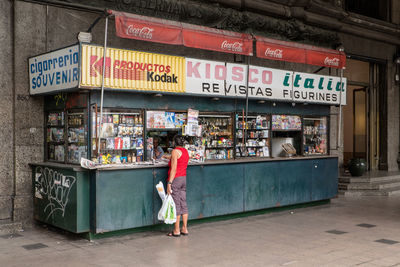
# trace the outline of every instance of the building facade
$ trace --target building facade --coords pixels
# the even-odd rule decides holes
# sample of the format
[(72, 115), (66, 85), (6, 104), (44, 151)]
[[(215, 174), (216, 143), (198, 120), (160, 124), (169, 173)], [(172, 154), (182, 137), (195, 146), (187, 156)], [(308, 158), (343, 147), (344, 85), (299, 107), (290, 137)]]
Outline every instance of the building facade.
[[(2, 74), (0, 78), (0, 88), (2, 95), (0, 110), (3, 127), (0, 135), (2, 142), (0, 181), (0, 221), (3, 225), (32, 224), (32, 174), (29, 163), (44, 161), (44, 97), (30, 96), (29, 91), (28, 58), (43, 53), (76, 43), (79, 32), (91, 31), (94, 44), (102, 45), (104, 41), (104, 9), (110, 9), (238, 32), (245, 32), (270, 38), (335, 49), (344, 49), (347, 56), (347, 64), (344, 74), (348, 81), (347, 104), (342, 110), (336, 106), (330, 107), (330, 154), (339, 156), (341, 169), (351, 157), (366, 158), (369, 170), (398, 170), (400, 131), (399, 127), (400, 41), (400, 3), (395, 0), (377, 1), (349, 1), (327, 0), (288, 1), (223, 0), (207, 1), (151, 0), (147, 1), (111, 0), (85, 1), (84, 5), (79, 1), (40, 0), (36, 1), (8, 0), (1, 2), (1, 48)], [(244, 57), (198, 49), (123, 39), (116, 37), (114, 28), (110, 25), (108, 46), (142, 51), (228, 62), (244, 62)], [(254, 57), (249, 57), (250, 64), (317, 74), (339, 76), (338, 70), (302, 64), (267, 60)], [(62, 101), (64, 95), (59, 93), (58, 98)]]

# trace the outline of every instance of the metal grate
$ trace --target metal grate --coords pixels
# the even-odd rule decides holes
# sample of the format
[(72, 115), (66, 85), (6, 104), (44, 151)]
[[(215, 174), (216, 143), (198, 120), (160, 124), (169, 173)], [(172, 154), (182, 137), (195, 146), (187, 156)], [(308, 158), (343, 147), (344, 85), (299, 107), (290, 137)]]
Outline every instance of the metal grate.
[(358, 224), (357, 226), (367, 228), (372, 228), (377, 226), (375, 225), (364, 223), (360, 223), (362, 224)]
[(31, 250), (40, 249), (48, 247), (48, 246), (42, 243), (34, 243), (36, 244), (23, 245), (22, 247), (26, 249), (27, 250)]
[(339, 235), (347, 233), (347, 232), (336, 230), (330, 230), (325, 232), (329, 233)]
[(386, 239), (378, 239), (380, 240), (375, 240), (375, 242), (379, 242), (380, 243), (392, 245), (400, 242), (398, 242), (398, 241)]

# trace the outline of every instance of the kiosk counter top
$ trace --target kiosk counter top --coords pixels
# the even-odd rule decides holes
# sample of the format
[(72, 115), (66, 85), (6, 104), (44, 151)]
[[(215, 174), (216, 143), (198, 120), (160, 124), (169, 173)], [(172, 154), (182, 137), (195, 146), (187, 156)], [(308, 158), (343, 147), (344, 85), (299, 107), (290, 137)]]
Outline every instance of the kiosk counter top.
[[(215, 160), (209, 160), (202, 162), (198, 162), (190, 159), (188, 166), (219, 165), (230, 164), (251, 163), (271, 161), (280, 161), (303, 160), (308, 160), (328, 158), (338, 158), (334, 155), (321, 155), (317, 156), (315, 155), (313, 156), (302, 156), (282, 157), (278, 157), (272, 158), (268, 157), (262, 158), (241, 158), (237, 159)], [(113, 170), (136, 169), (151, 168), (168, 167), (168, 160), (162, 161), (154, 162), (156, 163), (150, 162), (144, 162), (132, 164), (116, 164), (100, 165), (93, 169), (102, 170)]]

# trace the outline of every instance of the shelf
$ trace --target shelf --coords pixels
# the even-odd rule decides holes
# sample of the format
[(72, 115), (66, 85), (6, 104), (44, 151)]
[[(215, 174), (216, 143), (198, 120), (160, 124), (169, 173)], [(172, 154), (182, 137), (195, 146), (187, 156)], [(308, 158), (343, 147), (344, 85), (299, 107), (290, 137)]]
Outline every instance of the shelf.
[(281, 129), (272, 129), (272, 131), (288, 132), (301, 132), (301, 129), (287, 129), (289, 130)]
[[(264, 128), (260, 129), (247, 129), (247, 131), (260, 131), (269, 130), (269, 128)], [(246, 129), (235, 129), (238, 131), (246, 131)]]
[(84, 125), (68, 125), (68, 128), (82, 128), (86, 125), (82, 124)]
[(146, 130), (147, 132), (156, 131), (180, 131), (182, 130), (181, 126), (180, 128), (147, 128)]
[(114, 149), (102, 148), (104, 149), (100, 148), (100, 150), (104, 151), (105, 150), (115, 151), (116, 150), (121, 151), (136, 150), (141, 149), (145, 149), (143, 148), (136, 148), (122, 149)]
[(205, 149), (229, 149), (234, 147), (232, 146), (228, 147), (205, 147)]
[(86, 146), (86, 143), (84, 142), (68, 142), (68, 144), (78, 144), (82, 146)]
[(236, 148), (258, 148), (269, 147), (266, 145), (264, 146), (236, 146)]
[(47, 125), (47, 128), (63, 128), (66, 126), (64, 125)]
[(58, 142), (54, 141), (48, 141), (47, 144), (58, 145), (62, 145), (66, 142), (62, 141)]

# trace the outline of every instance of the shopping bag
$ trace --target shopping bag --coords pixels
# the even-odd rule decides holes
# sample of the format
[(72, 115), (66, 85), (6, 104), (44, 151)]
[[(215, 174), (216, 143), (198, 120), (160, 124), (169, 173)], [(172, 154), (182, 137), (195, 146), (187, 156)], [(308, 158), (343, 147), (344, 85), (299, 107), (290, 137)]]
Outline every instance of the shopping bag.
[(160, 181), (156, 186), (157, 191), (162, 201), (164, 201), (166, 196), (165, 197), (165, 192), (164, 187), (162, 182)]
[(158, 214), (158, 220), (163, 221), (167, 224), (172, 224), (176, 222), (176, 207), (171, 195), (169, 194), (168, 194), (163, 202), (162, 206)]

